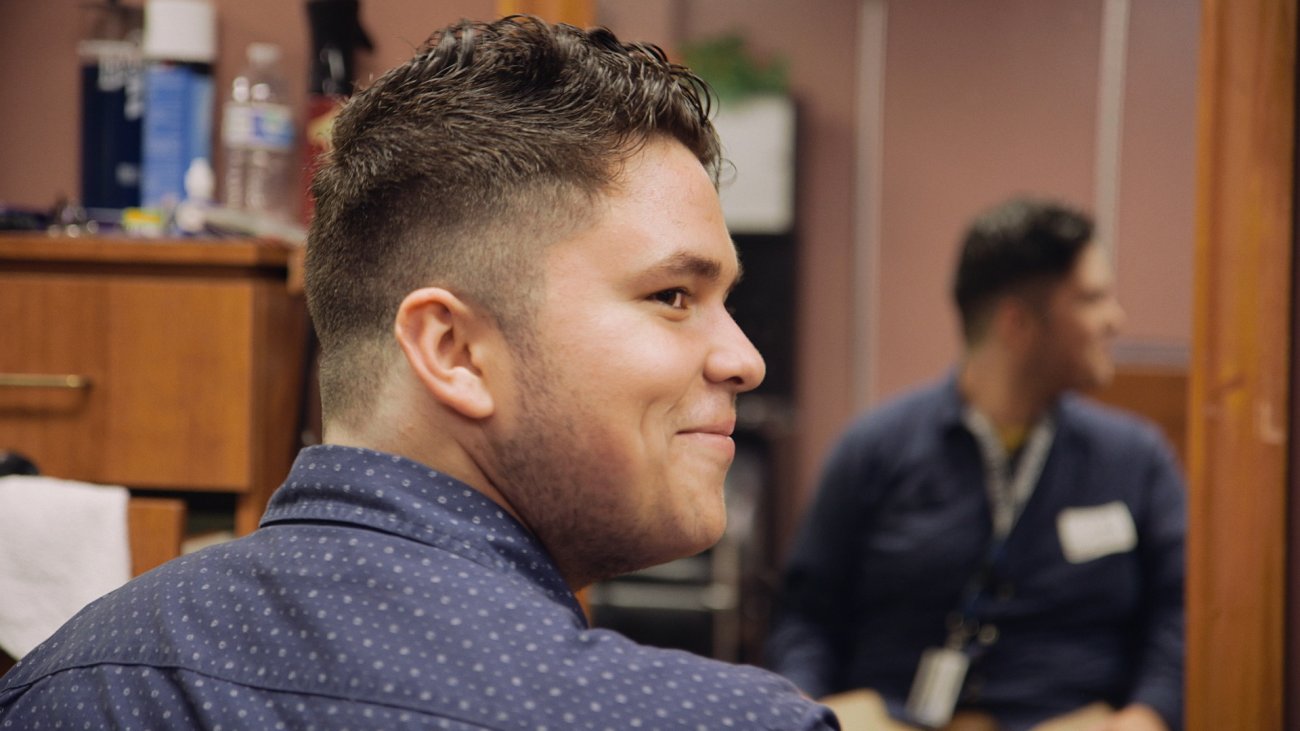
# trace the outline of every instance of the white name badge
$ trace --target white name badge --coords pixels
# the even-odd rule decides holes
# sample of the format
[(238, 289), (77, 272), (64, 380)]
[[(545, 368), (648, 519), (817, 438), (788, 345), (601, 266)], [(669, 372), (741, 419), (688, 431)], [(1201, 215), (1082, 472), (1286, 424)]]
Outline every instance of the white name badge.
[(1137, 546), (1137, 532), (1130, 512), (1124, 502), (1117, 501), (1097, 506), (1062, 509), (1057, 520), (1058, 533), (1065, 558), (1072, 563), (1082, 563), (1113, 554), (1131, 551)]
[(936, 728), (945, 726), (952, 718), (969, 665), (969, 658), (965, 653), (951, 648), (929, 648), (924, 651), (906, 704), (906, 711), (911, 720), (926, 726)]

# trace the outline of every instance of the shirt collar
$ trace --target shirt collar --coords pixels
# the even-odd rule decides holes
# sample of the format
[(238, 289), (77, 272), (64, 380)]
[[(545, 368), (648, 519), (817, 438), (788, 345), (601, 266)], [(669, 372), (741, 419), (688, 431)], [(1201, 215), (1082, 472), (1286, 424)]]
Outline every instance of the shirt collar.
[(947, 375), (942, 388), (942, 397), (938, 405), (938, 423), (946, 430), (955, 428), (965, 429), (964, 419), (966, 404), (959, 387), (959, 369), (955, 368)]
[(281, 523), (306, 521), (351, 524), (385, 532), (450, 551), (501, 572), (521, 576), (556, 601), (567, 605), (581, 617), (585, 615), (552, 559), (534, 536), (503, 508), (467, 484), (401, 456), (361, 448), (319, 444), (302, 449), (284, 483), (273, 495), (260, 524), (265, 527)]

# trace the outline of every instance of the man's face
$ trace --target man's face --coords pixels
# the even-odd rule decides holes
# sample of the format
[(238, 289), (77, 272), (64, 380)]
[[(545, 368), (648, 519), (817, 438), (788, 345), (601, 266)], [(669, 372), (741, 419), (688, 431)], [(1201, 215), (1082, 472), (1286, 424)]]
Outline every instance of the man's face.
[(1093, 243), (1081, 252), (1070, 275), (1050, 291), (1040, 339), (1038, 356), (1044, 375), (1058, 390), (1075, 389), (1087, 390), (1108, 384), (1113, 376), (1114, 366), (1110, 350), (1111, 342), (1124, 321), (1124, 313), (1117, 300), (1110, 266), (1103, 251)]
[(532, 337), (517, 346), (515, 380), (498, 413), (493, 449), (497, 487), (554, 556), (571, 584), (578, 585), (698, 552), (718, 541), (725, 526), (724, 477), (734, 455), (735, 396), (757, 386), (764, 376), (764, 361), (725, 309), (725, 301), (740, 268), (716, 194), (704, 169), (688, 150), (676, 142), (652, 141), (628, 162), (616, 187), (599, 199), (592, 226), (544, 250), (544, 294), (536, 312)]

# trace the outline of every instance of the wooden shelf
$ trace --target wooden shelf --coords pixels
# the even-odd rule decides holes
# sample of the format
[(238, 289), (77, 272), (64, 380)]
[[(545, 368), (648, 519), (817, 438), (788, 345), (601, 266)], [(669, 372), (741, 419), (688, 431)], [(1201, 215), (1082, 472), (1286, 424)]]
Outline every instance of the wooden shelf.
[(76, 237), (54, 236), (37, 233), (0, 233), (0, 261), (48, 261), (102, 263), (113, 262), (137, 264), (193, 264), (224, 267), (286, 267), (301, 248), (275, 240), (238, 238), (148, 239), (125, 237)]
[[(296, 451), (308, 323), (299, 282), (301, 248), (269, 240), (243, 239), (149, 241), (123, 238), (61, 238), (22, 234), (0, 236), (0, 320), (6, 327), (6, 344), (0, 353), (0, 395), (0, 447), (18, 450), (33, 459), (44, 474), (142, 489), (231, 492), (236, 494), (236, 531), (245, 534), (255, 527), (270, 495), (287, 472)], [(39, 380), (39, 376), (73, 376), (72, 380)]]

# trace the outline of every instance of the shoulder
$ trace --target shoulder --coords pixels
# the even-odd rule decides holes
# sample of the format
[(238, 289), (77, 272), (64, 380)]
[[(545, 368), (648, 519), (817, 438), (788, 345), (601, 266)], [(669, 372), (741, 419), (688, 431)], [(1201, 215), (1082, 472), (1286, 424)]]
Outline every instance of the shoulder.
[(685, 652), (641, 645), (619, 634), (604, 630), (589, 630), (581, 634), (580, 643), (587, 647), (579, 664), (587, 679), (577, 679), (580, 687), (605, 687), (610, 692), (599, 694), (612, 704), (621, 704), (624, 717), (641, 717), (652, 727), (671, 720), (676, 725), (693, 728), (697, 724), (712, 728), (796, 729), (805, 728), (824, 728), (819, 723), (828, 723), (830, 713), (802, 695), (792, 683), (777, 674), (751, 666), (730, 664)]
[(933, 431), (954, 414), (960, 414), (960, 401), (950, 380), (942, 380), (892, 397), (859, 415), (844, 433), (843, 441), (866, 442), (887, 445), (906, 442), (915, 439), (918, 430)]
[(891, 399), (865, 412), (846, 428), (823, 458), (818, 489), (818, 502), (827, 507), (818, 510), (821, 515), (832, 515), (852, 506), (856, 510), (865, 509), (886, 486), (909, 474), (916, 474), (918, 467), (943, 461), (951, 445), (949, 426), (960, 423), (960, 400), (950, 380), (914, 390)]
[(1071, 454), (1076, 466), (1088, 466), (1084, 473), (1092, 476), (1094, 486), (1114, 492), (1121, 492), (1155, 498), (1172, 504), (1184, 502), (1185, 485), (1182, 466), (1162, 430), (1144, 417), (1079, 396), (1069, 396), (1063, 400), (1058, 410), (1057, 437), (1065, 454)]
[(1095, 449), (1131, 454), (1141, 454), (1165, 456), (1172, 452), (1162, 432), (1154, 423), (1142, 416), (1122, 409), (1107, 405), (1080, 394), (1067, 394), (1062, 398), (1058, 412), (1058, 428), (1072, 437), (1084, 440)]

